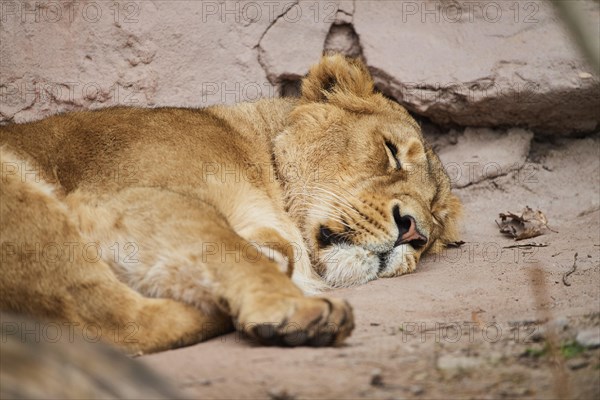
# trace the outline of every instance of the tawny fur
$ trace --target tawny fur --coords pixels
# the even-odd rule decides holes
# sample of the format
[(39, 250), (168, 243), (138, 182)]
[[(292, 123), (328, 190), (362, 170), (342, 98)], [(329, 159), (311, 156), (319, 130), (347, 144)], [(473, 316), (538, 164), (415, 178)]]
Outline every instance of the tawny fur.
[[(424, 142), (417, 124), (401, 106), (374, 92), (372, 80), (364, 64), (335, 55), (322, 58), (304, 81), (300, 100), (276, 99), (199, 110), (170, 108), (150, 109), (116, 108), (54, 116), (38, 122), (1, 128), (2, 186), (1, 222), (2, 246), (1, 308), (53, 319), (97, 323), (108, 328), (135, 322), (140, 328), (136, 344), (113, 340), (129, 351), (154, 351), (199, 341), (230, 329), (231, 325), (266, 342), (319, 345), (341, 342), (353, 329), (352, 311), (346, 302), (330, 298), (305, 297), (330, 287), (349, 286), (413, 271), (423, 251), (437, 251), (458, 238), (456, 223), (461, 206), (437, 157)], [(410, 215), (428, 242), (420, 248), (398, 243), (400, 230), (393, 211), (396, 206), (402, 215)], [(32, 260), (31, 249), (53, 242), (58, 245), (52, 249), (71, 249), (64, 243), (76, 243), (75, 255), (59, 262), (43, 254)], [(319, 239), (324, 227), (342, 241), (324, 244)], [(84, 247), (97, 249), (101, 257), (94, 261), (82, 251)], [(390, 143), (398, 150), (392, 155)]]

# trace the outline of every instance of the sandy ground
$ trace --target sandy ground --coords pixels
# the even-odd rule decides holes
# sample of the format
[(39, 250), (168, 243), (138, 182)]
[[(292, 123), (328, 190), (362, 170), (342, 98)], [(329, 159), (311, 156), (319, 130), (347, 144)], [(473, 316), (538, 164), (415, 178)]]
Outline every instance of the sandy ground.
[[(344, 346), (339, 348), (292, 348), (258, 347), (235, 333), (190, 347), (141, 357), (141, 361), (168, 377), (184, 394), (199, 398), (227, 399), (232, 398), (365, 398), (388, 399), (413, 398), (572, 398), (591, 399), (600, 397), (600, 349), (584, 348), (575, 342), (576, 336), (586, 331), (600, 332), (600, 136), (579, 139), (532, 141), (521, 164), (492, 178), (485, 175), (481, 181), (456, 190), (465, 206), (462, 247), (424, 258), (416, 272), (406, 276), (375, 281), (360, 287), (334, 291), (331, 295), (347, 299), (355, 309), (356, 329)], [(544, 212), (551, 228), (560, 233), (547, 231), (541, 236), (518, 243), (500, 234), (494, 221), (500, 211), (520, 212), (526, 205)], [(465, 160), (473, 158), (467, 145), (462, 151), (460, 135), (432, 135), (428, 135), (436, 147), (456, 157), (464, 151)], [(533, 242), (547, 247), (505, 248), (512, 245)], [(574, 253), (578, 253), (575, 272), (562, 279), (573, 267)]]

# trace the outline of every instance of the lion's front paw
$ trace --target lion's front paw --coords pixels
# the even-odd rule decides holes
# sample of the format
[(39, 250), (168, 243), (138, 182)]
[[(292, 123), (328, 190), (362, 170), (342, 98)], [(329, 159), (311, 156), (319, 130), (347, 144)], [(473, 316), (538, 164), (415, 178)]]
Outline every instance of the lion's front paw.
[(239, 329), (263, 344), (287, 346), (298, 346), (302, 345), (319, 346), (337, 345), (349, 336), (354, 327), (353, 313), (350, 305), (344, 300), (328, 298), (291, 297), (267, 295), (255, 302), (251, 309), (241, 311), (237, 324)]

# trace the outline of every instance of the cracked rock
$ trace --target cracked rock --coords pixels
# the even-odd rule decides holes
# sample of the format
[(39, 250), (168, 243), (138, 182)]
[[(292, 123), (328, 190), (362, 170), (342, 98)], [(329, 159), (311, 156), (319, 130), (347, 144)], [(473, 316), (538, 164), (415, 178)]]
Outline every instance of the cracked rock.
[(334, 13), (329, 19), (322, 15), (326, 12), (312, 4), (307, 2), (297, 2), (290, 5), (287, 10), (266, 31), (259, 44), (259, 60), (265, 71), (270, 82), (274, 84), (280, 83), (284, 79), (298, 79), (306, 74), (311, 66), (321, 57), (325, 40), (336, 15)]
[[(580, 55), (553, 10), (550, 2), (525, 2), (521, 3), (484, 1), (474, 7), (472, 2), (387, 2), (385, 7), (374, 7), (371, 2), (356, 2), (353, 20), (354, 28), (359, 36), (364, 56), (375, 77), (377, 86), (386, 94), (406, 105), (410, 110), (427, 117), (437, 124), (490, 127), (505, 125), (522, 126), (543, 134), (589, 132), (597, 128), (600, 120), (600, 81)], [(591, 24), (600, 31), (600, 16), (598, 2), (587, 0), (585, 4)]]
[[(220, 2), (183, 2), (176, 4), (156, 1), (122, 3), (96, 2), (91, 7), (96, 14), (86, 14), (83, 3), (55, 2), (55, 8), (60, 10), (49, 23), (44, 10), (39, 11), (39, 23), (33, 22), (38, 8), (43, 2), (13, 2), (10, 13), (2, 16), (0, 27), (0, 122), (23, 122), (70, 110), (106, 107), (119, 104), (133, 106), (178, 106), (201, 107), (217, 103), (232, 103), (273, 96), (275, 92), (258, 61), (255, 47), (269, 23), (269, 10), (264, 8), (260, 19), (250, 24), (251, 11), (226, 14)], [(22, 21), (22, 7), (27, 7), (26, 20)], [(274, 14), (279, 10), (273, 5)]]
[(347, 56), (354, 57), (359, 57), (362, 53), (359, 42), (359, 39), (351, 24), (343, 23), (345, 24), (336, 24), (332, 25), (325, 41), (324, 50), (327, 53), (341, 53)]
[[(579, 54), (548, 1), (515, 2), (481, 1), (394, 1), (384, 2), (341, 0), (322, 2), (177, 2), (148, 1), (126, 3), (116, 12), (114, 3), (95, 2), (99, 17), (92, 22), (79, 3), (60, 2), (61, 12), (57, 21), (33, 23), (31, 7), (41, 7), (39, 2), (31, 3), (26, 14), (21, 15), (21, 2), (14, 2), (15, 9), (3, 16), (0, 28), (0, 122), (22, 122), (65, 111), (114, 105), (203, 107), (218, 103), (233, 103), (280, 95), (298, 95), (299, 81), (324, 52), (335, 51), (352, 56), (363, 56), (373, 74), (379, 90), (439, 125), (488, 127), (518, 126), (543, 134), (574, 134), (596, 130), (600, 119), (600, 79)], [(591, 26), (600, 30), (599, 4), (592, 0), (584, 0)]]
[(457, 145), (445, 147), (439, 151), (439, 156), (450, 177), (452, 186), (456, 188), (461, 188), (506, 174), (519, 169), (524, 166), (533, 136), (532, 132), (518, 128), (512, 128), (506, 131), (497, 131), (485, 128), (467, 128), (462, 135), (457, 135)]

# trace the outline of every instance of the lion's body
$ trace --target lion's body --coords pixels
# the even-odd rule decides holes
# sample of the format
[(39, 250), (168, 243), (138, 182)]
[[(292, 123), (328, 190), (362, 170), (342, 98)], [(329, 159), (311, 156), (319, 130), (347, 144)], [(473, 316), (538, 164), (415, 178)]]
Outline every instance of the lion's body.
[[(353, 328), (350, 306), (340, 300), (305, 297), (301, 290), (314, 293), (329, 286), (347, 286), (412, 271), (422, 251), (456, 239), (454, 224), (460, 203), (450, 194), (446, 174), (440, 174), (439, 161), (425, 146), (414, 122), (402, 108), (373, 93), (371, 80), (363, 67), (336, 56), (324, 59), (308, 76), (300, 100), (273, 99), (229, 107), (219, 106), (201, 110), (169, 108), (153, 109), (117, 108), (60, 115), (37, 122), (0, 128), (2, 175), (1, 203), (2, 267), (0, 308), (80, 324), (95, 323), (108, 331), (135, 324), (135, 342), (116, 336), (108, 339), (132, 351), (154, 351), (190, 343), (230, 330), (232, 324), (266, 342), (325, 344), (342, 341)], [(394, 140), (402, 162), (428, 174), (419, 181), (389, 170), (389, 151), (380, 146)], [(400, 139), (381, 138), (379, 134), (398, 126)], [(412, 213), (404, 232), (399, 213)], [(326, 100), (327, 86), (326, 77), (337, 87)], [(417, 250), (417, 241), (428, 242)]]

